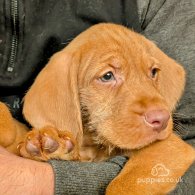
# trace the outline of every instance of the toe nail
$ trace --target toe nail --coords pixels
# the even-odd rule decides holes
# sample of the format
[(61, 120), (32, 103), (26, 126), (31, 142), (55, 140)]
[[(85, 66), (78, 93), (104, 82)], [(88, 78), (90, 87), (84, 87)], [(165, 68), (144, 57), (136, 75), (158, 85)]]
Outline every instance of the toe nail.
[(17, 145), (17, 149), (20, 150), (22, 146), (23, 142), (22, 142)]

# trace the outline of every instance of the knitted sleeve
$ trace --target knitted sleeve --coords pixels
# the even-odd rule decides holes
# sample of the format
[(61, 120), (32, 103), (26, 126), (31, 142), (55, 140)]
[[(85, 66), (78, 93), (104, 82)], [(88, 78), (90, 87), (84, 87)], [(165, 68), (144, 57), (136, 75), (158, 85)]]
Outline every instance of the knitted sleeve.
[[(54, 171), (55, 177), (55, 195), (62, 195), (66, 194), (71, 195), (98, 195), (105, 194), (105, 190), (108, 185), (119, 173), (125, 164), (127, 160), (127, 158), (121, 156), (117, 156), (105, 162), (101, 162), (97, 163), (93, 162), (84, 162), (68, 161), (54, 160), (50, 161)], [(195, 182), (195, 162), (180, 180), (176, 188), (169, 195), (182, 195), (188, 192), (191, 194), (195, 194), (195, 190), (194, 186)], [(186, 141), (193, 146), (195, 145), (195, 139), (191, 139)]]
[(55, 178), (55, 194), (58, 195), (66, 194), (71, 195), (98, 195), (105, 194), (105, 190), (107, 186), (117, 175), (121, 170), (127, 160), (126, 158), (121, 156), (117, 156), (105, 162), (85, 162), (67, 161), (55, 160), (49, 161), (54, 170)]

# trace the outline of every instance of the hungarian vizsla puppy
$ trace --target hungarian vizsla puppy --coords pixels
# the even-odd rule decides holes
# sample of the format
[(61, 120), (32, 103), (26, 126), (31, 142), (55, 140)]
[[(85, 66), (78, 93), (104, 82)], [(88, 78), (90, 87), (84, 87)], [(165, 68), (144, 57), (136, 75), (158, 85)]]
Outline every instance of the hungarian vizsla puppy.
[[(49, 159), (56, 159), (90, 161), (101, 161), (115, 155), (124, 155), (129, 156), (129, 160), (119, 175), (109, 184), (106, 194), (113, 194), (166, 194), (175, 188), (178, 180), (195, 160), (195, 154), (194, 149), (179, 138), (172, 132), (173, 124), (171, 115), (184, 89), (185, 73), (182, 67), (166, 55), (153, 43), (141, 35), (119, 25), (109, 24), (98, 24), (88, 29), (73, 40), (66, 48), (52, 56), (46, 67), (42, 70), (25, 96), (23, 113), (26, 119), (33, 127), (32, 131), (17, 139), (17, 143), (21, 140), (18, 149), (23, 157), (45, 161)], [(170, 179), (174, 182), (156, 182), (159, 178), (164, 180)], [(1, 132), (3, 138), (6, 131)]]

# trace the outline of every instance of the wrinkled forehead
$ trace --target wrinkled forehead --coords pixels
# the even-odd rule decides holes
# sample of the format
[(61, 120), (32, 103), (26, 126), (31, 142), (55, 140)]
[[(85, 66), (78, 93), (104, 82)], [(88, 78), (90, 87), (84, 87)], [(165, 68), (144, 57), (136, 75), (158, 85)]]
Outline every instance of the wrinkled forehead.
[(86, 31), (77, 37), (70, 46), (75, 50), (78, 55), (78, 61), (79, 66), (78, 71), (78, 78), (80, 83), (88, 83), (94, 79), (98, 74), (100, 75), (106, 72), (106, 71), (110, 71), (109, 66), (120, 69), (126, 78), (130, 79), (129, 74), (140, 74), (144, 73), (147, 67), (151, 67), (151, 64), (154, 64), (153, 59), (151, 56), (151, 51), (150, 46), (152, 46), (149, 41), (139, 34), (132, 31), (124, 27), (112, 25), (100, 25)]
[(125, 28), (116, 28), (108, 29), (110, 28), (106, 28), (101, 32), (97, 32), (91, 35), (92, 36), (88, 39), (87, 44), (89, 45), (89, 49), (95, 50), (97, 55), (99, 55), (98, 54), (102, 56), (105, 54), (109, 53), (118, 54), (122, 56), (120, 57), (127, 57), (131, 56), (135, 59), (138, 55), (136, 54), (140, 53), (141, 54), (147, 51), (146, 48), (146, 44), (142, 36), (132, 31)]
[(119, 29), (109, 30), (111, 29), (105, 29), (104, 31), (92, 34), (83, 46), (81, 50), (82, 52), (82, 64), (87, 67), (88, 70), (92, 69), (93, 70), (100, 68), (106, 64), (111, 65), (117, 68), (127, 69), (131, 69), (133, 66), (138, 68), (147, 65), (145, 64), (150, 64), (152, 60), (148, 46), (144, 39), (138, 34), (127, 29), (123, 30)]

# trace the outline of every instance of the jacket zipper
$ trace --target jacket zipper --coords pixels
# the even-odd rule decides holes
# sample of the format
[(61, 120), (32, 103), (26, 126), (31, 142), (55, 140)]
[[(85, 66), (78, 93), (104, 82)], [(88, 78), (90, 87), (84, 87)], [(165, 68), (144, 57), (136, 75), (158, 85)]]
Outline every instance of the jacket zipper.
[(10, 54), (8, 62), (7, 71), (11, 73), (12, 72), (14, 71), (15, 62), (17, 54), (18, 42), (19, 37), (18, 34), (19, 30), (18, 29), (19, 25), (18, 23), (19, 19), (18, 12), (18, 0), (11, 0), (11, 11), (10, 9), (11, 17), (11, 24), (12, 28), (11, 35), (11, 43)]

